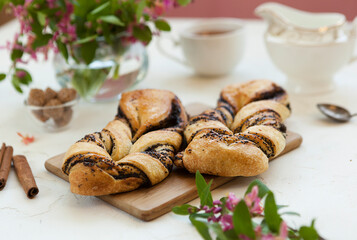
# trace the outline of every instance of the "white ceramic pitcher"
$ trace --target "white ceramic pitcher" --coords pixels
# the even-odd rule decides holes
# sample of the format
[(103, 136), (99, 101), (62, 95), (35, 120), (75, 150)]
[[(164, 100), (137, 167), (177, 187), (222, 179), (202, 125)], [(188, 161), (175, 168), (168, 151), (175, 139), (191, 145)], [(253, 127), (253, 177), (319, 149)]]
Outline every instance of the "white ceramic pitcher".
[(349, 63), (356, 59), (353, 56), (354, 48), (356, 41), (357, 19), (354, 24), (347, 22), (344, 15), (337, 13), (312, 13), (299, 10), (277, 3), (264, 3), (256, 8), (255, 13), (265, 19), (269, 25), (264, 37), (268, 52), (273, 62), (280, 70), (286, 74), (288, 79), (287, 84), (288, 90), (298, 93), (313, 93), (324, 92), (333, 89), (334, 85), (333, 77), (336, 72)]

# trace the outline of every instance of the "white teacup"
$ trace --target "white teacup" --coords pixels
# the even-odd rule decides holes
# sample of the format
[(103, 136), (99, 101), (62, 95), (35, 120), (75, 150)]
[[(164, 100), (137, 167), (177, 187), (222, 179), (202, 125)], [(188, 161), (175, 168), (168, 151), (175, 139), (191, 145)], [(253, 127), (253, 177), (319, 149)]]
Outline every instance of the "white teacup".
[(242, 21), (237, 19), (223, 18), (216, 18), (199, 22), (179, 33), (180, 39), (177, 43), (182, 49), (185, 59), (186, 60), (182, 60), (168, 52), (164, 49), (160, 41), (158, 41), (159, 50), (165, 55), (176, 61), (194, 69), (198, 75), (207, 76), (216, 76), (228, 74), (234, 69), (243, 57), (244, 47), (244, 31)]

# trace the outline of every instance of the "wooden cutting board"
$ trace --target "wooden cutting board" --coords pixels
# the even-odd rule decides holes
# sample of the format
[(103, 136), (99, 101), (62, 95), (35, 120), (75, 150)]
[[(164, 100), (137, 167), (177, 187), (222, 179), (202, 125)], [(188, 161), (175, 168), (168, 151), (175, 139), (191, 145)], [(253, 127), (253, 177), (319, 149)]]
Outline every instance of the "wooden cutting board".
[[(145, 221), (150, 221), (170, 211), (175, 206), (184, 204), (198, 197), (196, 189), (194, 174), (191, 174), (184, 170), (174, 168), (173, 172), (162, 182), (150, 188), (141, 188), (131, 192), (112, 195), (98, 196), (102, 200), (136, 217)], [(45, 167), (48, 171), (65, 180), (68, 181), (68, 176), (62, 173), (61, 169), (64, 153), (48, 159), (45, 163)], [(302, 138), (299, 134), (292, 132), (288, 132), (286, 142), (286, 146), (280, 156), (293, 150), (299, 147), (302, 142)], [(229, 177), (218, 177), (206, 175), (205, 177), (207, 181), (213, 179), (212, 186), (212, 190), (234, 179)], [(196, 115), (208, 108), (206, 105), (195, 103), (187, 106), (186, 109), (190, 115)]]

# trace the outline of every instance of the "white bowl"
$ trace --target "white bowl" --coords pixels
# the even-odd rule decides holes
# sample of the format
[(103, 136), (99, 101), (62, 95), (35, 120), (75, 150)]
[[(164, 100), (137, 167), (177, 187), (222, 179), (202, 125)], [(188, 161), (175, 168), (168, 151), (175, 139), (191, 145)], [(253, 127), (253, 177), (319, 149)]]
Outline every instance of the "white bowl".
[[(64, 103), (60, 105), (52, 106), (37, 106), (29, 105), (27, 101), (25, 100), (24, 104), (27, 110), (29, 116), (36, 125), (45, 130), (51, 132), (55, 132), (64, 130), (68, 128), (76, 116), (77, 112), (76, 113), (77, 104), (80, 98), (77, 98), (69, 102)], [(61, 111), (62, 114), (59, 118), (47, 117), (44, 115), (44, 111), (48, 111), (52, 112)]]

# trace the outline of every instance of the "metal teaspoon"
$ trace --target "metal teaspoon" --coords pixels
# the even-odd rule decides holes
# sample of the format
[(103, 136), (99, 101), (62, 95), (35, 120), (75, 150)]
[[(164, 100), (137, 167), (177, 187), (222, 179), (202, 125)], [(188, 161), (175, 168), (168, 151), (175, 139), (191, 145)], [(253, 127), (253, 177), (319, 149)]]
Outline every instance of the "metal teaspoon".
[(317, 106), (322, 113), (331, 119), (335, 121), (341, 122), (345, 122), (349, 121), (352, 117), (357, 116), (357, 113), (351, 114), (349, 111), (342, 107), (331, 104), (317, 104)]

